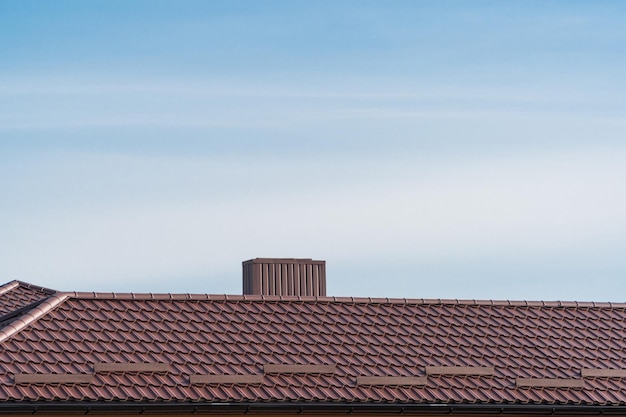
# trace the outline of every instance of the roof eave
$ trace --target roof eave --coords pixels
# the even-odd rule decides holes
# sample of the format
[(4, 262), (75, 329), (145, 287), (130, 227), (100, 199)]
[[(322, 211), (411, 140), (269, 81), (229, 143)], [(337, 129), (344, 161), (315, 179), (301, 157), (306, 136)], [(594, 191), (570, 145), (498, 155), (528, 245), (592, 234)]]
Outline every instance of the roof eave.
[(174, 403), (74, 402), (61, 403), (43, 402), (32, 402), (28, 403), (0, 403), (0, 414), (47, 414), (70, 413), (91, 414), (111, 412), (129, 414), (211, 414), (228, 414), (249, 413), (258, 414), (291, 413), (295, 414), (308, 413), (341, 414), (409, 414), (432, 415), (446, 414), (465, 415), (489, 414), (546, 415), (626, 415), (626, 405), (618, 405), (508, 404), (406, 404), (338, 403), (283, 402), (263, 403)]

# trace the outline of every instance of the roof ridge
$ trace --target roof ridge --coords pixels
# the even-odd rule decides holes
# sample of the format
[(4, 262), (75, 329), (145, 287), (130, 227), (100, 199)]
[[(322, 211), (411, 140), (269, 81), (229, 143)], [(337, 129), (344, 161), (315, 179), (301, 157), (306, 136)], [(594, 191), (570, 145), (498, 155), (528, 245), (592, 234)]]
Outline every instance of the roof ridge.
[(0, 343), (4, 342), (8, 338), (17, 333), (46, 314), (65, 301), (70, 298), (68, 293), (59, 292), (46, 299), (40, 304), (27, 313), (8, 324), (0, 332)]
[(50, 294), (54, 294), (59, 292), (57, 290), (37, 285), (26, 282), (25, 281), (15, 280), (18, 284), (20, 286), (22, 286), (26, 288), (35, 290)]
[(12, 319), (21, 315), (28, 311), (32, 310), (50, 298), (48, 297), (37, 300), (31, 303), (24, 306), (11, 311), (1, 316), (0, 317), (0, 326), (8, 320)]
[(16, 288), (21, 287), (50, 294), (50, 295), (59, 292), (53, 289), (29, 283), (24, 281), (18, 280), (12, 280), (0, 286), (0, 295), (4, 294)]
[(120, 292), (65, 292), (70, 298), (85, 299), (131, 300), (164, 300), (215, 301), (245, 301), (286, 302), (309, 302), (332, 303), (369, 304), (440, 305), (496, 306), (511, 307), (580, 308), (626, 308), (626, 302), (603, 302), (553, 301), (490, 300), (403, 298), (344, 297), (326, 296), (290, 296), (268, 295), (245, 295), (182, 293), (136, 293), (130, 292), (126, 293)]
[(20, 281), (14, 280), (12, 280), (0, 286), (0, 295), (4, 294), (20, 286)]

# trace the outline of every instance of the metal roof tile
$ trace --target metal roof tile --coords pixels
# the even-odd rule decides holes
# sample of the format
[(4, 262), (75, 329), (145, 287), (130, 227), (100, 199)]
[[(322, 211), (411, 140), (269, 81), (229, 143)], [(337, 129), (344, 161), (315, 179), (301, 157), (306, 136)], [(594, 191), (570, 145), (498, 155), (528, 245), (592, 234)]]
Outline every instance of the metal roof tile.
[(337, 371), (334, 365), (305, 364), (265, 364), (263, 367), (265, 373), (318, 373), (331, 374)]
[(172, 366), (168, 363), (157, 362), (155, 363), (137, 362), (127, 362), (123, 363), (117, 362), (97, 362), (93, 364), (94, 372), (169, 372)]
[(13, 375), (15, 384), (87, 384), (91, 382), (94, 376), (90, 374), (79, 374), (57, 373), (22, 373)]
[(261, 384), (263, 381), (263, 375), (249, 374), (194, 374), (189, 376), (189, 380), (190, 384)]
[(428, 381), (427, 377), (421, 376), (357, 376), (356, 381), (358, 385), (389, 385), (393, 386), (408, 385), (426, 385)]
[(446, 375), (481, 375), (485, 376), (494, 374), (494, 368), (489, 366), (426, 366), (426, 373), (429, 375), (433, 374)]
[(581, 388), (585, 386), (585, 381), (581, 379), (548, 378), (518, 378), (516, 381), (516, 385), (519, 387), (551, 387), (574, 388)]
[[(516, 378), (568, 380), (581, 374), (581, 369), (619, 369), (626, 359), (623, 339), (626, 305), (457, 301), (451, 300), (288, 299), (238, 296), (105, 294), (71, 294), (51, 307), (34, 306), (28, 313), (38, 312), (37, 316), (15, 321), (8, 335), (4, 327), (3, 355), (0, 359), (0, 400), (47, 400), (54, 401), (113, 399), (123, 401), (154, 400), (173, 401), (307, 401), (458, 402), (608, 404), (625, 401), (626, 384), (620, 376), (583, 376), (584, 387), (527, 386), (516, 388)], [(2, 385), (2, 381), (14, 373), (41, 373), (84, 372), (96, 362), (171, 362), (171, 373), (95, 373), (93, 384), (58, 384), (50, 387), (45, 384)], [(204, 387), (183, 382), (183, 374), (252, 374), (262, 372), (263, 363), (336, 364), (333, 374), (266, 374), (262, 384), (237, 384), (236, 388), (213, 383)], [(357, 376), (385, 375), (395, 377), (420, 374), (426, 366), (493, 367), (493, 375), (432, 375), (425, 386), (356, 385)]]
[(582, 368), (581, 371), (581, 376), (586, 377), (614, 378), (626, 378), (626, 369), (620, 369), (586, 368)]

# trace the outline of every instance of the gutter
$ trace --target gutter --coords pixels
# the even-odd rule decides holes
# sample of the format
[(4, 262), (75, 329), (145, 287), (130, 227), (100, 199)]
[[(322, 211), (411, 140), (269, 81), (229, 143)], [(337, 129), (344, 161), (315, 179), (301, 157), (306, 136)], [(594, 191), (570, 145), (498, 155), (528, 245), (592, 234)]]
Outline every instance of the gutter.
[(626, 405), (569, 405), (557, 404), (553, 405), (539, 404), (401, 404), (341, 403), (294, 403), (290, 402), (274, 403), (145, 403), (80, 402), (54, 403), (37, 402), (23, 403), (12, 403), (2, 402), (0, 406), (0, 414), (47, 414), (72, 413), (89, 414), (112, 413), (137, 414), (175, 414), (179, 415), (192, 414), (270, 414), (281, 413), (304, 414), (394, 414), (417, 415), (437, 415), (444, 414), (467, 415), (473, 414), (510, 415), (514, 414), (521, 415), (626, 415)]

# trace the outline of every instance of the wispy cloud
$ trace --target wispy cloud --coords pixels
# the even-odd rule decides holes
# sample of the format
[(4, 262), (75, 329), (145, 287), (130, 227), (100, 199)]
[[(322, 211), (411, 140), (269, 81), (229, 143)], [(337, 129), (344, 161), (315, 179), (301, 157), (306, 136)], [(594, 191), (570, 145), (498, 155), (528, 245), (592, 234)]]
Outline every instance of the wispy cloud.
[(29, 131), (110, 128), (152, 128), (156, 127), (206, 129), (222, 128), (239, 129), (297, 129), (304, 130), (329, 123), (341, 123), (356, 121), (365, 126), (381, 121), (390, 122), (394, 119), (421, 123), (421, 119), (453, 121), (488, 121), (496, 127), (505, 123), (522, 123), (533, 118), (539, 123), (546, 123), (546, 117), (556, 119), (574, 116), (597, 123), (598, 119), (618, 121), (623, 119), (621, 96), (611, 97), (604, 92), (568, 92), (558, 88), (552, 91), (528, 91), (512, 88), (502, 92), (491, 88), (443, 87), (436, 86), (407, 88), (399, 85), (382, 89), (366, 85), (343, 88), (339, 80), (311, 89), (286, 84), (246, 86), (230, 82), (216, 82), (178, 83), (168, 80), (153, 83), (139, 82), (74, 83), (41, 80), (35, 83), (0, 83), (0, 130), (8, 131), (15, 130)]
[(0, 27), (0, 275), (26, 279), (58, 288), (87, 289), (181, 290), (191, 281), (197, 291), (238, 291), (238, 262), (252, 256), (313, 256), (327, 259), (342, 280), (328, 283), (342, 294), (413, 295), (508, 297), (624, 298), (626, 265), (623, 259), (625, 151), (626, 119), (623, 5), (616, 2), (479, 2), (301, 2), (163, 2), (143, 1), (70, 4), (62, 1), (1, 5)]

